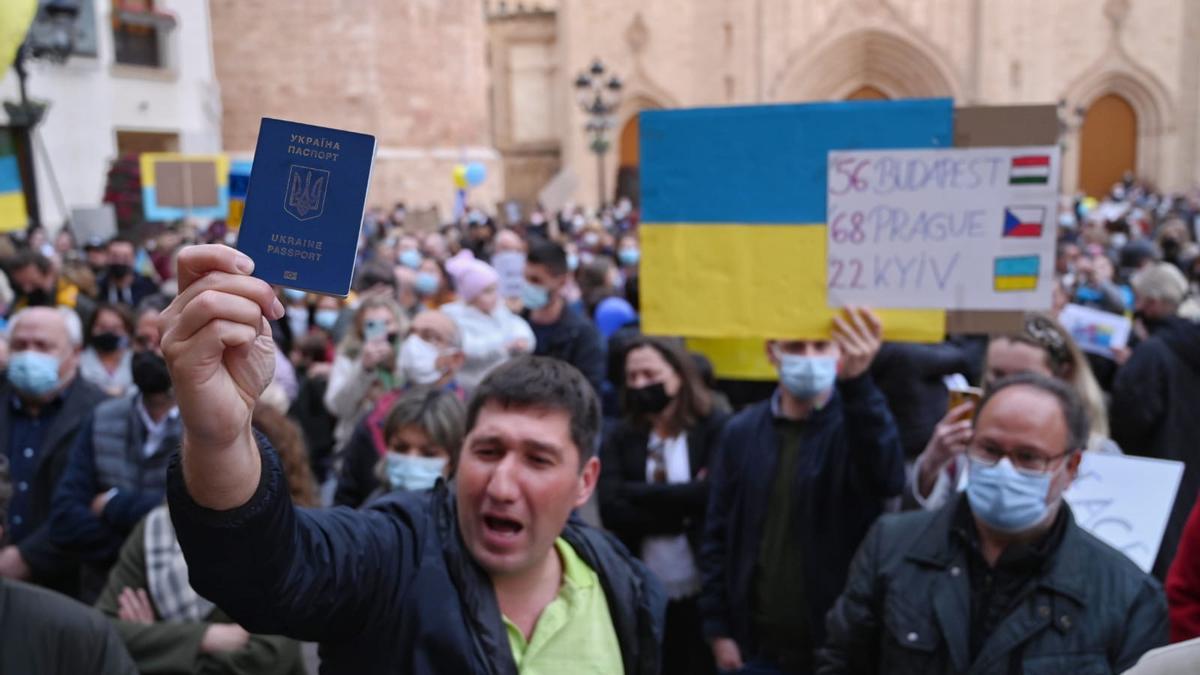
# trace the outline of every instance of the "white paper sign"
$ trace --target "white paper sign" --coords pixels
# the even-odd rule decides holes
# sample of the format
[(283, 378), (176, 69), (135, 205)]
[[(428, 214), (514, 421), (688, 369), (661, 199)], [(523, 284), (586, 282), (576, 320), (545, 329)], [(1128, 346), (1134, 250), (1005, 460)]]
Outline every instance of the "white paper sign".
[(1058, 316), (1058, 320), (1067, 330), (1082, 350), (1109, 358), (1113, 358), (1113, 349), (1126, 347), (1131, 329), (1132, 323), (1127, 317), (1075, 304), (1067, 304)]
[(76, 207), (72, 209), (70, 227), (76, 239), (81, 245), (91, 240), (106, 241), (117, 235), (117, 225), (114, 205), (110, 203), (104, 203), (97, 207)]
[(1086, 452), (1083, 457), (1077, 478), (1064, 496), (1078, 524), (1095, 536), (1126, 555), (1144, 571), (1149, 572), (1155, 561), (1184, 469), (1182, 462)]
[(520, 297), (525, 282), (524, 278), (525, 254), (514, 251), (504, 251), (493, 255), (490, 262), (500, 277), (499, 288), (500, 296), (506, 299)]
[(965, 310), (1045, 310), (1051, 307), (1060, 159), (1057, 146), (931, 150), (890, 150), (834, 151), (829, 153), (827, 219), (828, 302), (833, 308), (850, 304), (890, 308), (939, 308)]
[(578, 186), (579, 182), (578, 176), (568, 168), (563, 168), (543, 187), (538, 196), (539, 203), (547, 214), (556, 214), (562, 210), (572, 198)]

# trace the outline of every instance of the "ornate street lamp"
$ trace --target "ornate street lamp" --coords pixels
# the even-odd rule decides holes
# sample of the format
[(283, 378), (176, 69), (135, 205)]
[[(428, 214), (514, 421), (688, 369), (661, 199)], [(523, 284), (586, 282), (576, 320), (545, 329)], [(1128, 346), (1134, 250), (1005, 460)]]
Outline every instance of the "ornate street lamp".
[(595, 59), (588, 69), (579, 74), (574, 83), (580, 107), (588, 117), (584, 129), (590, 139), (590, 149), (596, 154), (599, 207), (603, 208), (606, 202), (604, 157), (610, 147), (609, 134), (614, 125), (613, 114), (619, 106), (623, 84), (617, 75), (606, 73), (606, 67), (599, 59)]

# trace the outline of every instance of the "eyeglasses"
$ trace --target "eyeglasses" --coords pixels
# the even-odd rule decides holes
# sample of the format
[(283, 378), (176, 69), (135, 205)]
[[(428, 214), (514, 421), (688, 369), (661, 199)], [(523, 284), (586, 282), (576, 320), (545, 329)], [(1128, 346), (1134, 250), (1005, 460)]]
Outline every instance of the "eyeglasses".
[(1070, 450), (1051, 457), (1046, 457), (1030, 450), (1023, 450), (1007, 451), (993, 447), (984, 447), (973, 444), (967, 448), (968, 455), (985, 466), (991, 467), (997, 465), (1001, 459), (1007, 457), (1014, 467), (1022, 471), (1043, 474), (1048, 473), (1059, 460), (1069, 455), (1074, 451)]

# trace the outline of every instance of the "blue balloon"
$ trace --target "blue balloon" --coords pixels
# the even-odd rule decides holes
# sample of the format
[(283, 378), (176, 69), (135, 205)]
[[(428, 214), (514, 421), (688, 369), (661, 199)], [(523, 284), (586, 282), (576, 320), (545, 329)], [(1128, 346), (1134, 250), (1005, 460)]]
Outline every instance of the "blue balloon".
[(486, 168), (481, 162), (470, 162), (466, 168), (466, 178), (469, 185), (473, 187), (481, 184), (486, 179), (487, 173)]

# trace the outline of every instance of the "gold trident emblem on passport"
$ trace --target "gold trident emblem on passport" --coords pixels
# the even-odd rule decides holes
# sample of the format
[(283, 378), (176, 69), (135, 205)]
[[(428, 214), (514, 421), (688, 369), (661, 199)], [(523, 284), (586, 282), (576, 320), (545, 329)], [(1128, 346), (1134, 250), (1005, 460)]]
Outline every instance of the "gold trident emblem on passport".
[(301, 221), (316, 218), (322, 215), (330, 174), (328, 170), (318, 169), (296, 165), (290, 165), (284, 209), (288, 214)]

